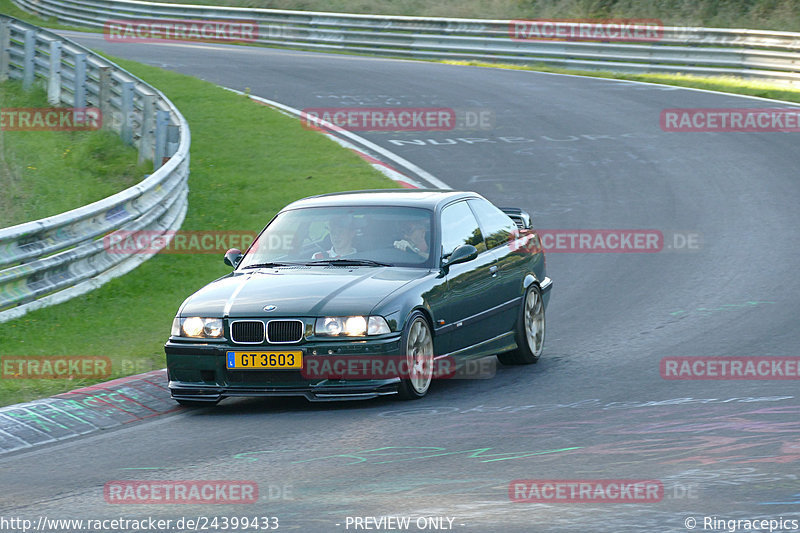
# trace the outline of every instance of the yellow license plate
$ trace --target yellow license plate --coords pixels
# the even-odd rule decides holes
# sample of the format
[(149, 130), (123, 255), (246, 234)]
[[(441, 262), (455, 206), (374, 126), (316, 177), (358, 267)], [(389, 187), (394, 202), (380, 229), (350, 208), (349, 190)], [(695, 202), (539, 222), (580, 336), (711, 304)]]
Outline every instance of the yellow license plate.
[(246, 370), (290, 369), (302, 369), (302, 352), (298, 350), (291, 350), (289, 351), (251, 352), (228, 351), (226, 355), (226, 365), (227, 369)]

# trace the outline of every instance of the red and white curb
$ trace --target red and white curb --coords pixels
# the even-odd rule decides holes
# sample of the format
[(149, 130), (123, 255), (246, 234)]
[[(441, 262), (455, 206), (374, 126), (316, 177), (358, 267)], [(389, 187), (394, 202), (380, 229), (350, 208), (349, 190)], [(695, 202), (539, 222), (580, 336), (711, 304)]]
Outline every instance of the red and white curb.
[(368, 153), (351, 143), (342, 139), (331, 133), (326, 131), (320, 131), (324, 134), (342, 146), (352, 151), (367, 162), (374, 168), (404, 188), (414, 189), (425, 188), (425, 186), (407, 176), (381, 160), (375, 158)]

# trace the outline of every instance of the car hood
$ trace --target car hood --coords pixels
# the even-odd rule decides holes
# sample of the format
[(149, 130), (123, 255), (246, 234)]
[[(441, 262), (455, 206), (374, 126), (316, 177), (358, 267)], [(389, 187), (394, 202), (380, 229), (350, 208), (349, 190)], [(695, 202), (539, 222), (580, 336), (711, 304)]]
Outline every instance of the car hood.
[[(377, 267), (291, 267), (237, 272), (209, 284), (188, 298), (180, 310), (181, 316), (229, 317), (233, 318), (256, 317), (267, 315), (277, 317), (342, 316), (370, 313), (379, 302), (408, 283), (427, 274), (428, 270)], [(268, 312), (264, 310), (265, 306), (274, 306), (274, 310)]]

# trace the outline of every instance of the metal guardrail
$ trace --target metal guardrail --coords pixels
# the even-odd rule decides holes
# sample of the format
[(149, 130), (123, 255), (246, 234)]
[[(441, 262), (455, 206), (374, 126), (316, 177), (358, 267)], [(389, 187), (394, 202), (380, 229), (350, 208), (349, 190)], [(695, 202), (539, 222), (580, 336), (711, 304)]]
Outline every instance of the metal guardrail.
[(525, 64), (539, 64), (585, 70), (604, 70), (638, 73), (681, 73), (705, 76), (733, 76), (794, 85), (800, 84), (800, 33), (753, 30), (682, 27), (665, 27), (657, 42), (639, 43), (512, 40), (509, 30), (511, 21), (432, 18), (346, 14), (139, 2), (132, 0), (13, 0), (22, 8), (45, 17), (55, 17), (59, 22), (101, 28), (108, 20), (154, 19), (229, 20), (254, 20), (259, 24), (258, 43), (318, 50), (344, 51), (416, 58), (471, 60)]
[(104, 236), (117, 231), (160, 231), (177, 230), (183, 221), (187, 207), (190, 135), (188, 124), (175, 106), (159, 91), (118, 66), (74, 42), (43, 29), (4, 15), (0, 15), (0, 82), (10, 79), (22, 80), (24, 88), (43, 81), (52, 105), (64, 104), (71, 107), (98, 107), (102, 113), (103, 127), (118, 133), (124, 142), (138, 147), (140, 161), (154, 160), (155, 172), (133, 187), (94, 203), (47, 218), (0, 229), (0, 323), (16, 318), (31, 310), (64, 301), (89, 291), (131, 270), (153, 255), (113, 253), (104, 246)]

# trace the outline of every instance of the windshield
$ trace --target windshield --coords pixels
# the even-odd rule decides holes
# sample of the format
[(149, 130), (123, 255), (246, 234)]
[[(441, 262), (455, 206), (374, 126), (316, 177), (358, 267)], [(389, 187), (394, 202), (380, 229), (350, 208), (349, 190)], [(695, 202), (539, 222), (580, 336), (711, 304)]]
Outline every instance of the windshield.
[(239, 269), (254, 268), (282, 263), (297, 264), (330, 264), (376, 266), (388, 265), (395, 266), (429, 267), (431, 260), (431, 211), (425, 209), (405, 207), (357, 206), (353, 207), (326, 207), (297, 209), (282, 212), (270, 223), (253, 244), (239, 265)]

